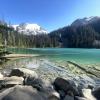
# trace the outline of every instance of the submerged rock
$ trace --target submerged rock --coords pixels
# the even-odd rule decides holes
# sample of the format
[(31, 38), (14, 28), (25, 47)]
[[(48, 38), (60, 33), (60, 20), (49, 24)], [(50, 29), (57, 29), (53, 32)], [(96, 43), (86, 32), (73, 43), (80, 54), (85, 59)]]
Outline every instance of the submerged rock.
[(78, 89), (80, 89), (87, 88), (85, 89), (89, 88), (93, 88), (95, 84), (95, 81), (91, 78), (85, 75), (83, 76), (76, 77), (76, 79), (78, 82), (77, 81), (78, 85)]

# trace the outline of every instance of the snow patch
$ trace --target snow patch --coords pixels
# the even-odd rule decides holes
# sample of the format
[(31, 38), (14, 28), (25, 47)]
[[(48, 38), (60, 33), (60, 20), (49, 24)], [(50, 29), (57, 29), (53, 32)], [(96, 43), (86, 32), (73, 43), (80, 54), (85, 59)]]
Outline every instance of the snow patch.
[(22, 23), (18, 25), (12, 25), (12, 27), (20, 33), (27, 34), (25, 35), (30, 35), (43, 34), (47, 34), (48, 32), (40, 26), (37, 24), (23, 23)]

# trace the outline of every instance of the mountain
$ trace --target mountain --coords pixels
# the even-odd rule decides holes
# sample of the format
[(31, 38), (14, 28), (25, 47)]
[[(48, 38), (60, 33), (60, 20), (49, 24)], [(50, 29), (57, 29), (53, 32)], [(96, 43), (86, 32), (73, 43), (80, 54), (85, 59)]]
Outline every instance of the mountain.
[(87, 17), (80, 19), (75, 20), (71, 25), (71, 26), (75, 26), (78, 27), (79, 26), (91, 24), (100, 20), (100, 17), (96, 16), (95, 17), (91, 16), (93, 17)]
[(32, 24), (24, 23), (17, 25), (13, 25), (13, 28), (8, 25), (0, 23), (0, 44), (3, 45), (5, 44), (5, 40), (7, 41), (7, 45), (9, 46), (18, 47), (26, 47), (31, 48), (35, 47), (36, 48), (53, 47), (76, 48), (100, 48), (100, 17), (90, 17), (88, 18), (78, 19), (71, 24), (70, 26), (66, 26), (61, 28), (57, 30), (55, 30), (47, 34), (47, 31), (46, 31), (40, 26), (36, 24)]
[[(46, 31), (39, 26), (35, 24), (24, 24), (21, 26), (22, 25), (17, 25), (13, 26), (13, 27), (7, 24), (7, 25), (0, 24), (0, 45), (5, 45), (5, 44), (10, 47), (24, 47), (31, 48), (35, 47), (36, 49), (36, 47), (40, 48), (41, 46), (41, 48), (46, 47), (50, 47), (50, 39)], [(14, 31), (17, 30), (19, 31)], [(23, 31), (23, 35), (22, 33)]]
[(43, 34), (47, 34), (48, 32), (40, 26), (37, 24), (32, 24), (26, 23), (22, 23), (18, 25), (12, 25), (12, 27), (20, 33), (22, 33), (26, 35), (32, 35)]
[(57, 30), (51, 32), (50, 35), (54, 41), (53, 43), (58, 45), (58, 44), (57, 44), (59, 40), (59, 43), (60, 43), (62, 47), (75, 48), (100, 48), (100, 17), (95, 16), (97, 17), (92, 17), (80, 19), (75, 20), (70, 26), (66, 26)]

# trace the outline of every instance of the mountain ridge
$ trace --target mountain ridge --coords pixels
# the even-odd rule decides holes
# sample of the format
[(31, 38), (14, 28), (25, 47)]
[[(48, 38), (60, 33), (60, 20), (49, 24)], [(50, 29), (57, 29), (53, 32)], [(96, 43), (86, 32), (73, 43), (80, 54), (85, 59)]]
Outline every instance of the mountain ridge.
[[(57, 30), (52, 31), (50, 34), (50, 35), (60, 42), (61, 46), (61, 47), (76, 48), (100, 48), (100, 17), (94, 17), (96, 16), (89, 18), (78, 19), (74, 21), (71, 25), (63, 27)], [(84, 21), (85, 19), (85, 23)]]
[[(100, 48), (100, 22), (99, 17), (92, 17), (88, 18), (82, 18), (86, 21), (90, 23), (86, 24), (84, 24), (77, 26), (71, 26), (73, 25), (63, 27), (57, 30), (55, 30), (47, 34), (44, 29), (40, 26), (36, 24), (35, 23), (33, 28), (33, 24), (28, 24), (28, 27), (27, 24), (23, 23), (19, 25), (13, 26), (13, 29), (12, 27), (6, 24), (4, 25), (0, 25), (0, 43), (4, 45), (5, 40), (7, 41), (7, 45), (9, 46), (20, 47), (29, 47), (27, 48), (34, 47), (40, 48), (48, 47), (52, 47), (75, 48)], [(16, 29), (14, 29), (15, 26)], [(35, 33), (34, 31), (35, 29)], [(44, 31), (41, 31), (42, 30)]]
[(95, 22), (99, 20), (100, 20), (100, 17), (98, 16), (90, 16), (92, 17), (87, 17), (76, 19), (76, 20), (72, 22), (71, 26), (75, 26), (76, 27), (84, 25), (87, 25)]
[(22, 23), (18, 25), (13, 25), (11, 26), (15, 29), (13, 30), (17, 30), (19, 33), (22, 33), (26, 35), (32, 35), (43, 34), (47, 34), (48, 32), (40, 26), (37, 24), (30, 23), (32, 24), (28, 23)]

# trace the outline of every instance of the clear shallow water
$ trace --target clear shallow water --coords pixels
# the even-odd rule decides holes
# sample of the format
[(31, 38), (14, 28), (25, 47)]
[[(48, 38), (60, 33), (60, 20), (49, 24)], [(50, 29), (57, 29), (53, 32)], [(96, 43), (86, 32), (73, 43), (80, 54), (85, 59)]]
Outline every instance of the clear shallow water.
[[(10, 60), (2, 65), (1, 64), (1, 69), (4, 69), (4, 72), (9, 72), (10, 67), (11, 69), (17, 67), (21, 67), (30, 68), (32, 70), (36, 71), (36, 72), (39, 76), (41, 78), (45, 80), (49, 80), (51, 81), (55, 79), (57, 77), (62, 77), (66, 79), (75, 80), (73, 81), (79, 84), (83, 83), (84, 84), (90, 84), (88, 83), (98, 86), (100, 83), (100, 78), (91, 78), (91, 74), (90, 76), (83, 71), (78, 68), (74, 66), (68, 65), (67, 61), (73, 61), (77, 63), (78, 64), (82, 64), (85, 69), (89, 69), (91, 71), (96, 71), (97, 75), (98, 73), (98, 77), (100, 76), (100, 72), (98, 71), (100, 67), (100, 50), (98, 49), (83, 49), (65, 48), (31, 48), (27, 49), (19, 48), (8, 48), (9, 51), (14, 53), (23, 54), (35, 54), (40, 56), (32, 57), (23, 58), (12, 60)], [(93, 69), (94, 65), (97, 70)], [(62, 66), (64, 65), (65, 67)], [(87, 66), (88, 65), (90, 66)]]
[[(78, 49), (74, 48), (31, 48), (27, 49), (19, 48), (8, 48), (9, 51), (14, 53), (23, 54), (37, 54), (40, 56), (35, 58), (38, 59), (46, 59), (51, 61), (55, 63), (60, 63), (58, 64), (62, 63), (66, 63), (68, 61), (73, 61), (79, 64), (90, 64), (88, 65), (98, 64), (99, 66), (100, 62), (100, 49), (84, 49), (76, 48)], [(27, 60), (30, 60), (28, 57)], [(31, 59), (32, 61), (32, 58)]]

